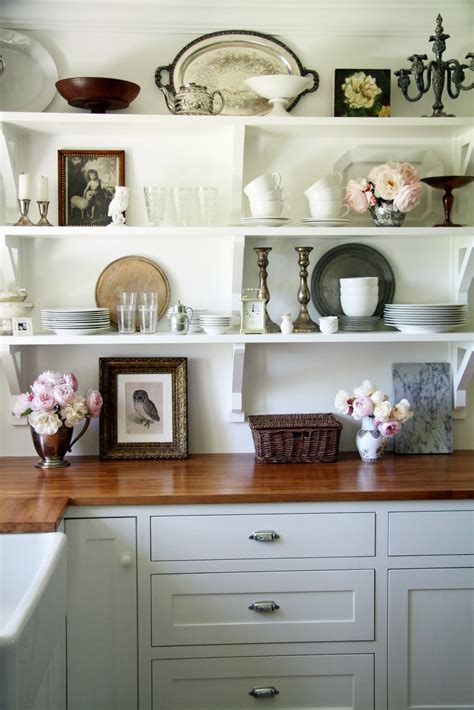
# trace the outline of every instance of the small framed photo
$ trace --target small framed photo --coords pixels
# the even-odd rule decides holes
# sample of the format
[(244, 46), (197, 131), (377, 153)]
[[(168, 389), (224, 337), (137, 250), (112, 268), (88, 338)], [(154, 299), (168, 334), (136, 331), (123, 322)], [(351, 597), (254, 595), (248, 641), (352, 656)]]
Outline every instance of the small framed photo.
[(12, 334), (18, 336), (33, 335), (33, 324), (31, 318), (26, 317), (24, 318), (12, 318)]
[(335, 69), (334, 99), (334, 116), (341, 117), (390, 117), (390, 101), (391, 73), (389, 69)]
[(59, 212), (58, 221), (60, 226), (105, 226), (111, 222), (112, 218), (108, 216), (108, 207), (115, 193), (115, 186), (125, 186), (125, 155), (123, 150), (58, 150), (58, 198)]
[(178, 459), (187, 457), (187, 358), (170, 357), (166, 358), (100, 358), (100, 381), (99, 388), (104, 401), (100, 419), (100, 459)]

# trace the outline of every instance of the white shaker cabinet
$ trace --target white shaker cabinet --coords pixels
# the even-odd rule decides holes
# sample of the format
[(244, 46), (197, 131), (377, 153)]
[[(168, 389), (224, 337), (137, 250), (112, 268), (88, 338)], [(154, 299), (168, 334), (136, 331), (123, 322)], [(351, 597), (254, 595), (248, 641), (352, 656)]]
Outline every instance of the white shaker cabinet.
[(423, 709), (450, 710), (460, 708), (472, 710), (474, 706), (474, 568), (426, 569), (399, 569), (389, 571), (388, 676), (389, 710)]
[(69, 548), (67, 627), (67, 684), (68, 710), (132, 710), (137, 707), (137, 578), (136, 555), (136, 519), (132, 517), (118, 518), (111, 517), (95, 519), (66, 519), (65, 526)]

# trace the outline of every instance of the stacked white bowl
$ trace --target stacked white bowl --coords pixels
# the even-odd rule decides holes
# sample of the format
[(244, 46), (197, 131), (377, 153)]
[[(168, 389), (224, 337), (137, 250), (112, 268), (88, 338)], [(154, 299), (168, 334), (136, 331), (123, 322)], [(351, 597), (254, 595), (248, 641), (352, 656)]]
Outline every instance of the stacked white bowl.
[(204, 314), (199, 316), (199, 324), (206, 334), (213, 335), (217, 335), (225, 333), (232, 326), (232, 315), (222, 314)]
[(341, 307), (344, 314), (348, 316), (363, 317), (372, 316), (377, 308), (378, 300), (378, 277), (356, 277), (352, 278), (340, 278), (340, 295)]
[(261, 175), (253, 180), (244, 187), (244, 192), (249, 200), (251, 215), (255, 218), (276, 218), (281, 217), (285, 204), (283, 198), (283, 190), (281, 186), (281, 177), (279, 173), (275, 172), (274, 173)]
[(306, 197), (308, 198), (311, 217), (315, 220), (323, 221), (340, 219), (346, 216), (349, 210), (348, 206), (343, 204), (343, 190), (341, 186), (342, 176), (340, 173), (336, 172), (320, 178), (308, 188), (305, 192)]

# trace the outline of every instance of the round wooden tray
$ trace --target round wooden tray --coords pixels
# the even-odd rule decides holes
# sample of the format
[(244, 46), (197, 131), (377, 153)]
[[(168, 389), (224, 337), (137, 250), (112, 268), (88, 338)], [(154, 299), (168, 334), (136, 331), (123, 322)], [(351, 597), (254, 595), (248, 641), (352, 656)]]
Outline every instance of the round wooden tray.
[(116, 307), (120, 300), (121, 293), (125, 291), (146, 292), (158, 292), (158, 320), (164, 315), (168, 307), (170, 291), (168, 280), (163, 270), (155, 263), (147, 258), (136, 256), (128, 256), (116, 259), (106, 266), (98, 277), (95, 289), (95, 298), (97, 306), (109, 308), (111, 322), (117, 326)]

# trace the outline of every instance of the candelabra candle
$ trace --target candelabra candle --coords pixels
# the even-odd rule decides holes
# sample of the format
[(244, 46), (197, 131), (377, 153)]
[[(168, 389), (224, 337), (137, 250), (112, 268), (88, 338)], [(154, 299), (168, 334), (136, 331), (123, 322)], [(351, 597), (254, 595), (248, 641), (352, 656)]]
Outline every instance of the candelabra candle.
[(298, 254), (298, 261), (300, 268), (300, 285), (297, 296), (300, 304), (300, 311), (298, 316), (294, 323), (294, 332), (315, 332), (319, 331), (319, 327), (310, 317), (308, 312), (307, 305), (310, 300), (310, 293), (307, 282), (308, 273), (307, 268), (309, 264), (309, 254), (314, 247), (294, 247)]
[(254, 247), (254, 251), (257, 255), (257, 264), (259, 268), (260, 285), (259, 288), (259, 297), (265, 299), (265, 328), (267, 333), (276, 332), (280, 332), (280, 328), (271, 320), (266, 307), (270, 299), (270, 294), (268, 289), (266, 280), (267, 280), (268, 253), (271, 251), (271, 247)]
[(49, 200), (39, 200), (37, 202), (40, 215), (40, 219), (37, 224), (37, 226), (53, 226), (47, 218), (48, 211), (49, 205)]
[[(424, 63), (427, 59), (427, 54), (414, 54), (407, 58), (411, 63), (411, 69), (399, 69), (395, 74), (398, 78), (398, 85), (406, 99), (410, 102), (416, 102), (433, 87), (436, 102), (432, 105), (433, 110), (432, 117), (447, 116), (453, 116), (453, 114), (446, 114), (443, 110), (442, 95), (445, 85), (450, 98), (455, 99), (459, 97), (461, 91), (467, 91), (474, 88), (474, 82), (468, 85), (464, 85), (466, 68), (474, 72), (474, 53), (468, 53), (465, 58), (469, 60), (469, 64), (461, 63), (455, 59), (443, 61), (442, 55), (446, 49), (446, 40), (451, 36), (445, 33), (442, 25), (443, 19), (439, 14), (436, 21), (435, 34), (430, 36), (429, 41), (433, 43), (432, 50), (436, 57), (426, 65)], [(414, 77), (418, 93), (413, 97), (408, 96), (408, 90), (411, 83), (410, 75)]]
[(21, 215), (20, 218), (13, 226), (34, 226), (28, 217), (29, 208), (30, 204), (30, 199), (18, 199), (19, 210)]

